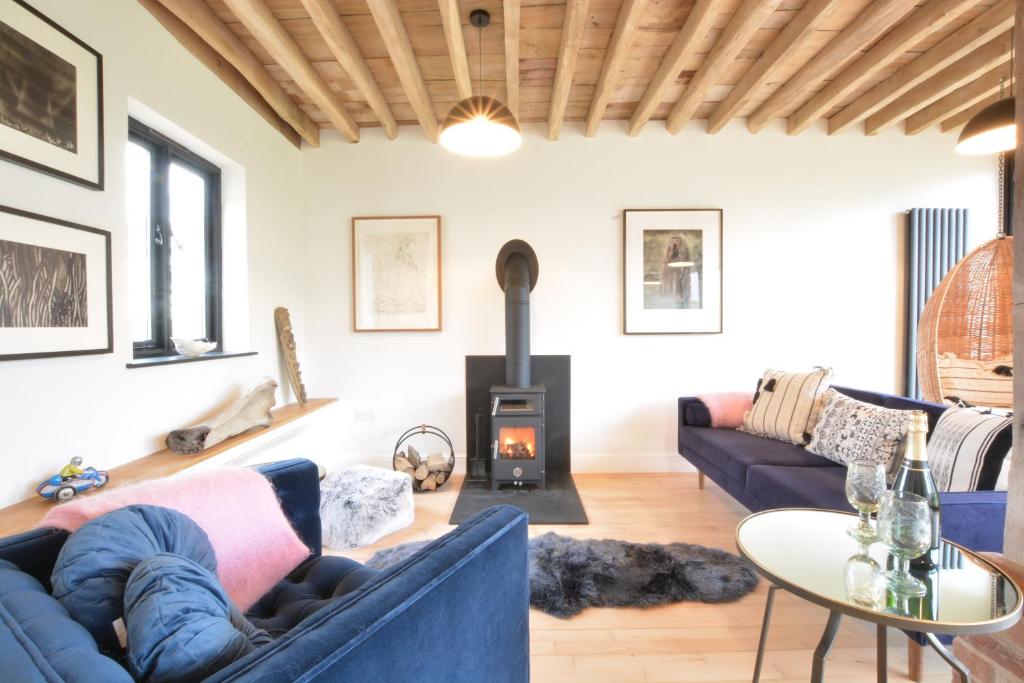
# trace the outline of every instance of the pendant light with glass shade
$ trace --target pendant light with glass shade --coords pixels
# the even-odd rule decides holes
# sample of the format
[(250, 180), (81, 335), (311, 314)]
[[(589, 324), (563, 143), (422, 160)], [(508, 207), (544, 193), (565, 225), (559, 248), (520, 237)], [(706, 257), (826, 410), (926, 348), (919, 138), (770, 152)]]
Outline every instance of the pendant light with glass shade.
[(1004, 82), (1000, 82), (1000, 100), (984, 108), (972, 117), (962, 129), (955, 149), (959, 153), (967, 155), (980, 155), (1006, 152), (1015, 149), (1017, 134), (1015, 118), (1015, 99), (1013, 93), (1013, 80), (1014, 54), (1011, 36), (1011, 53), (1010, 66), (1011, 80), (1010, 97), (1004, 97)]
[[(461, 155), (477, 157), (496, 157), (512, 152), (521, 146), (522, 138), (518, 122), (506, 105), (491, 96), (473, 95), (458, 102), (449, 112), (442, 123), (439, 143), (448, 150)], [(478, 29), (479, 46), (478, 57), (478, 90), (482, 82), (482, 31), (490, 22), (490, 14), (484, 9), (475, 9), (470, 14), (470, 23)]]

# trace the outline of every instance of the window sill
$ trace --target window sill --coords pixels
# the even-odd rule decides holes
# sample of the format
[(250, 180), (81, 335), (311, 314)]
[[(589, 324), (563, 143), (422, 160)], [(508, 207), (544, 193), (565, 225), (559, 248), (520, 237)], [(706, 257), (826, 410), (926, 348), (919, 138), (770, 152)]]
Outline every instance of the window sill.
[(244, 357), (257, 355), (256, 351), (237, 352), (211, 351), (199, 356), (185, 356), (181, 355), (159, 356), (137, 358), (126, 364), (126, 368), (131, 369), (167, 365), (214, 360), (218, 359)]

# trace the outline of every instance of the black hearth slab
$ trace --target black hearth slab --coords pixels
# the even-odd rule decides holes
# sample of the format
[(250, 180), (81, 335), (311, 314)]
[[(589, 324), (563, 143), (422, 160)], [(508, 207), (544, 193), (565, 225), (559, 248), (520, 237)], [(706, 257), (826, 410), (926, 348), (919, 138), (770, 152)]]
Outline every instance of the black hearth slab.
[(571, 473), (550, 472), (546, 473), (546, 486), (544, 491), (527, 486), (521, 488), (506, 486), (496, 492), (491, 490), (489, 482), (464, 481), (449, 521), (453, 525), (460, 524), (476, 513), (495, 505), (506, 504), (517, 506), (529, 514), (529, 524), (590, 524)]
[[(568, 355), (533, 355), (531, 359), (533, 384), (544, 386), (546, 390), (545, 399), (545, 468), (548, 476), (555, 472), (570, 472), (571, 359)], [(505, 356), (472, 356), (466, 356), (466, 433), (467, 457), (482, 457), (490, 470), (490, 393), (491, 387), (504, 385)]]

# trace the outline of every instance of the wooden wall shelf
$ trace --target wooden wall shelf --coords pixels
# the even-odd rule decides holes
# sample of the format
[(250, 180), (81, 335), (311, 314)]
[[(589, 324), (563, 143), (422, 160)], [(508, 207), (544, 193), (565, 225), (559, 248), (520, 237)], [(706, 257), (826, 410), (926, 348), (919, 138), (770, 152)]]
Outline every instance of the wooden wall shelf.
[[(226, 440), (196, 455), (183, 455), (165, 449), (109, 469), (110, 481), (102, 491), (119, 488), (144, 481), (170, 476), (218, 456), (229, 450), (284, 426), (336, 402), (335, 398), (308, 399), (306, 405), (288, 404), (272, 411), (274, 421), (268, 428), (254, 429)], [(0, 509), (0, 538), (23, 532), (36, 527), (46, 514), (57, 503), (35, 496), (7, 507)], [(88, 491), (80, 495), (84, 497), (103, 494), (101, 492)]]

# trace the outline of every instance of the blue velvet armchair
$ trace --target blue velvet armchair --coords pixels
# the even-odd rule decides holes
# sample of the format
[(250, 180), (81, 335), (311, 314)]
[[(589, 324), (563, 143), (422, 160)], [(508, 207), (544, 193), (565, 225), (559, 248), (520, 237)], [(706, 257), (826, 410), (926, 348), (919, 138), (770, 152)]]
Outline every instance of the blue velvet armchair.
[[(255, 605), (247, 616), (277, 639), (208, 677), (209, 681), (343, 681), (493, 682), (522, 683), (529, 680), (529, 602), (527, 560), (527, 517), (516, 508), (500, 506), (484, 511), (398, 565), (378, 573), (342, 556), (321, 556), (318, 480), (316, 466), (308, 460), (290, 460), (262, 466), (259, 470), (274, 484), (285, 512), (302, 539), (311, 547), (311, 557)], [(54, 529), (40, 529), (0, 540), (0, 602), (0, 659), (7, 674), (20, 681), (128, 681), (132, 679), (118, 661), (121, 653), (109, 647), (102, 648), (48, 595), (50, 571), (68, 534)]]

